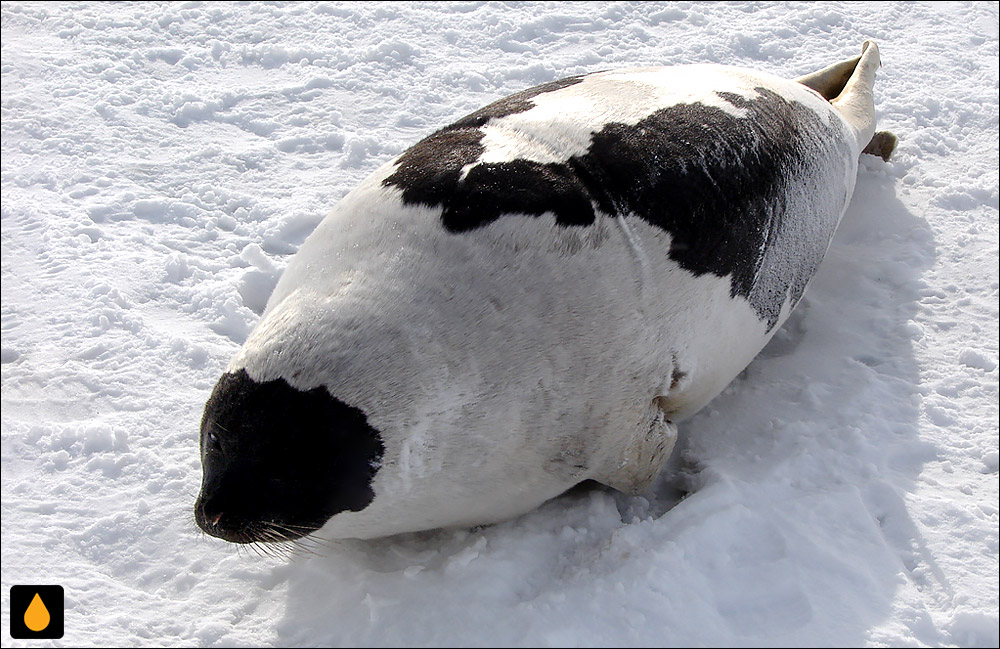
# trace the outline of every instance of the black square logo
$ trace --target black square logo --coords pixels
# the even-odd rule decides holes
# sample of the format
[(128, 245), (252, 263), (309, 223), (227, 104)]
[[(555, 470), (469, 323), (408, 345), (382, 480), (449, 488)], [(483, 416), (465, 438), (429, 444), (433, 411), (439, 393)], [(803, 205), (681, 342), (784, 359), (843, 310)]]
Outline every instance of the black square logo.
[(17, 639), (58, 639), (64, 636), (64, 590), (62, 586), (54, 585), (17, 585), (10, 588), (10, 624), (9, 629), (11, 637)]

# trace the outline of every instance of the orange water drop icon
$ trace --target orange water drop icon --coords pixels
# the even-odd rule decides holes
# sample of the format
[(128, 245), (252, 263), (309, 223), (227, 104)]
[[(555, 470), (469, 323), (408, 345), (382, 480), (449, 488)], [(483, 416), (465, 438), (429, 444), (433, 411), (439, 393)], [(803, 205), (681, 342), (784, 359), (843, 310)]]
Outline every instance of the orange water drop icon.
[(35, 593), (34, 597), (25, 612), (24, 617), (24, 622), (28, 629), (35, 632), (39, 632), (45, 629), (49, 625), (51, 618), (49, 611), (45, 606), (38, 593)]

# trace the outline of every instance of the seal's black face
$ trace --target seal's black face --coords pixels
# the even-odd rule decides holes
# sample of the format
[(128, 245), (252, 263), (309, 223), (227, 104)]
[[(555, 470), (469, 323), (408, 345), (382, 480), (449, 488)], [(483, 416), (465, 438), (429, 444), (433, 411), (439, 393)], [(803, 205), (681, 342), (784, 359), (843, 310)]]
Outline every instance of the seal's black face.
[(371, 483), (384, 451), (379, 432), (367, 424), (365, 414), (331, 396), (324, 387), (300, 392), (282, 379), (256, 383), (244, 370), (223, 375), (207, 403), (201, 427), (202, 489), (195, 506), (196, 522), (206, 533), (236, 543), (249, 543), (294, 540), (318, 529), (335, 513), (363, 510), (374, 498)]

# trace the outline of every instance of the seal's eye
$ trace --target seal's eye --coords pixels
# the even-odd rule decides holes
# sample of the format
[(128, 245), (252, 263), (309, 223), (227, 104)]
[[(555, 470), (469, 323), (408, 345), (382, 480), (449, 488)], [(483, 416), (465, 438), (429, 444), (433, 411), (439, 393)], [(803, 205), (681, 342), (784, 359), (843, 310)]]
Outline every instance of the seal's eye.
[(211, 451), (217, 452), (221, 452), (221, 446), (217, 436), (214, 431), (209, 431), (207, 435), (207, 449)]

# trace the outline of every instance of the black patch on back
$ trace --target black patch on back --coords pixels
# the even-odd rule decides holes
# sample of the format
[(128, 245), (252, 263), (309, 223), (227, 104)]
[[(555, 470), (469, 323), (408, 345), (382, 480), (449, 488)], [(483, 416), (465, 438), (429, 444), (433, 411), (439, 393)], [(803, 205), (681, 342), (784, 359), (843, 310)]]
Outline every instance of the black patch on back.
[(580, 83), (585, 75), (579, 75), (542, 84), (514, 94), (496, 101), (464, 117), (445, 129), (451, 129), (471, 127), (477, 128), (486, 124), (490, 119), (499, 118), (527, 111), (535, 105), (529, 100), (541, 94), (558, 90)]
[[(383, 183), (392, 184), (403, 190), (405, 203), (433, 206), (444, 205), (446, 211), (445, 222), (450, 231), (469, 229), (470, 215), (482, 206), (489, 210), (488, 223), (511, 210), (496, 204), (508, 193), (491, 184), (494, 175), (488, 172), (475, 174), (482, 183), (473, 183), (461, 197), (456, 197), (461, 170), (478, 159), (484, 151), (481, 141), (483, 134), (479, 129), (490, 120), (528, 111), (533, 105), (531, 99), (541, 94), (561, 89), (582, 82), (583, 76), (577, 76), (542, 84), (494, 102), (461, 119), (428, 137), (402, 154), (397, 164), (397, 171)], [(532, 168), (528, 167), (510, 172), (521, 177), (520, 182), (506, 188), (511, 192), (531, 192), (530, 187), (535, 186), (542, 192), (547, 187), (537, 185), (531, 174)], [(503, 203), (513, 209), (524, 203), (538, 202), (542, 197), (525, 196)], [(462, 188), (470, 183), (464, 181)]]
[[(296, 538), (320, 527), (332, 516), (343, 511), (361, 511), (373, 501), (372, 481), (385, 451), (379, 432), (368, 424), (365, 414), (330, 395), (324, 387), (306, 391), (295, 389), (282, 379), (256, 383), (244, 370), (222, 375), (206, 405), (201, 431), (203, 474), (202, 490), (196, 505), (196, 520), (205, 532), (234, 542), (267, 541), (264, 532), (280, 530), (286, 538)], [(212, 519), (221, 514), (217, 525)]]
[[(787, 203), (790, 189), (797, 189), (797, 218), (807, 220), (829, 202), (837, 188), (803, 185), (811, 170), (844, 153), (836, 149), (843, 138), (812, 111), (760, 86), (752, 100), (735, 93), (717, 93), (728, 103), (746, 112), (746, 117), (735, 116), (719, 108), (698, 103), (674, 105), (656, 112), (634, 125), (610, 122), (592, 136), (590, 150), (563, 163), (540, 163), (524, 160), (474, 165), (460, 182), (461, 169), (476, 162), (484, 151), (480, 127), (490, 119), (530, 109), (532, 97), (566, 86), (546, 84), (492, 104), (422, 140), (399, 158), (396, 171), (382, 183), (401, 189), (403, 202), (441, 208), (443, 227), (454, 234), (478, 229), (507, 214), (539, 215), (551, 211), (560, 226), (585, 226), (594, 222), (597, 210), (612, 217), (634, 215), (671, 233), (670, 258), (695, 275), (731, 276), (731, 295), (746, 297), (769, 329), (776, 323), (787, 294), (795, 305), (822, 258), (837, 223), (792, 223)], [(774, 246), (788, 246), (778, 254), (767, 252)], [(794, 248), (796, 260), (787, 258)]]

